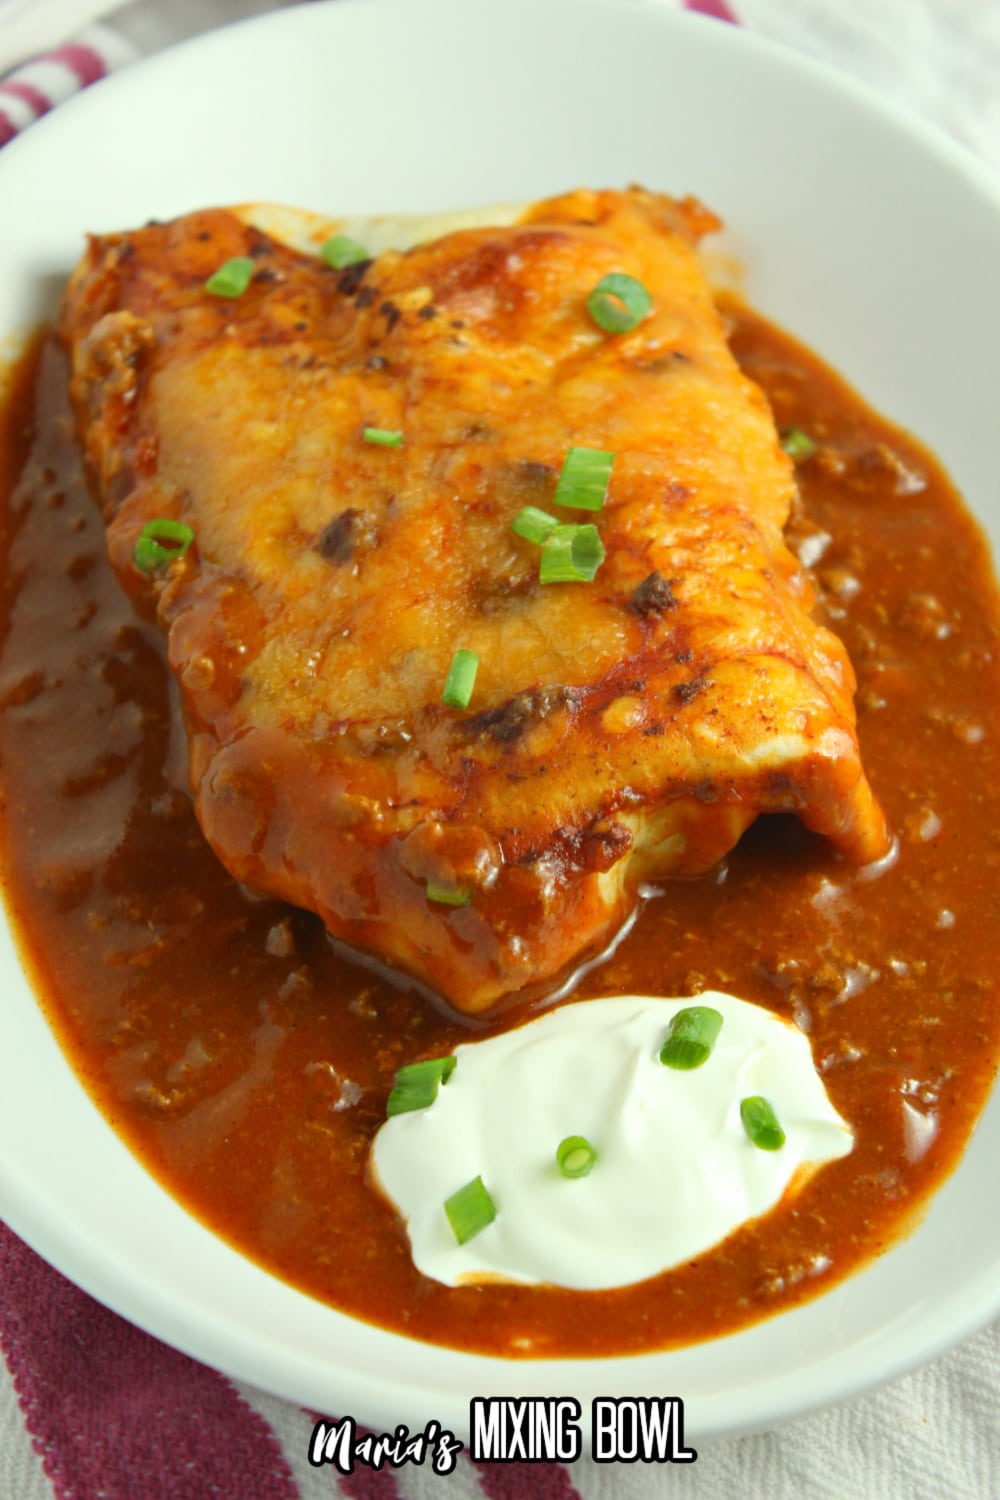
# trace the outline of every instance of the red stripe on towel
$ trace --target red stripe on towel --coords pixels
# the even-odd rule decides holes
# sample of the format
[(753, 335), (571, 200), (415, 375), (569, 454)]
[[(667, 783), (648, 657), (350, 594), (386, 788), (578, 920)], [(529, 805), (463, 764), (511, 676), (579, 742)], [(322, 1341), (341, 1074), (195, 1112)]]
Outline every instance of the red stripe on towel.
[(14, 138), (18, 132), (16, 127), (7, 115), (0, 108), (0, 148)]
[(572, 1483), (567, 1469), (559, 1463), (532, 1463), (526, 1462), (494, 1463), (473, 1461), (478, 1470), (480, 1485), (487, 1500), (523, 1500), (529, 1496), (534, 1500), (581, 1500), (579, 1493)]
[[(351, 1475), (338, 1475), (337, 1481), (341, 1490), (352, 1500), (398, 1500), (399, 1492), (395, 1471), (390, 1469), (373, 1470), (359, 1464)], [(359, 1428), (358, 1433), (359, 1438), (365, 1435), (367, 1429)]]
[(52, 108), (52, 102), (46, 94), (32, 84), (12, 78), (4, 83), (0, 83), (0, 95), (6, 94), (16, 98), (33, 110), (36, 117), (44, 114)]
[(692, 12), (708, 16), (734, 24), (739, 24), (739, 18), (725, 2), (725, 0), (684, 0), (685, 8)]
[(42, 61), (64, 65), (75, 74), (82, 86), (92, 84), (105, 76), (107, 72), (106, 64), (98, 52), (92, 48), (78, 43), (70, 43), (43, 55)]
[(204, 1500), (210, 1496), (258, 1500), (299, 1500), (299, 1492), (270, 1425), (246, 1404), (223, 1376), (158, 1342), (94, 1301), (35, 1255), (6, 1226), (0, 1225), (0, 1341), (6, 1354), (28, 1431), (61, 1500)]
[[(399, 1500), (399, 1491), (395, 1471), (390, 1468), (374, 1470), (359, 1462), (351, 1474), (341, 1474), (338, 1470), (336, 1482), (342, 1492), (353, 1500)], [(328, 1415), (323, 1415), (316, 1411), (302, 1408), (314, 1423), (322, 1422), (329, 1426), (338, 1426), (345, 1419)], [(366, 1437), (375, 1435), (372, 1430), (357, 1423), (355, 1418), (347, 1418), (355, 1422), (355, 1441), (360, 1441)]]

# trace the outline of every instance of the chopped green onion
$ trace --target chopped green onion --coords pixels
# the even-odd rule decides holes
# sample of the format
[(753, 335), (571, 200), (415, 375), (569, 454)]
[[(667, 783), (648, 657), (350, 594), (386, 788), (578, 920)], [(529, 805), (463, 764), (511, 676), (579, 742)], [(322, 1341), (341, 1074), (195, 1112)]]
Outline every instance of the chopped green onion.
[(691, 1070), (702, 1066), (710, 1055), (723, 1025), (723, 1017), (716, 1009), (706, 1006), (693, 1006), (684, 1008), (675, 1014), (670, 1023), (666, 1039), (660, 1051), (660, 1062), (666, 1066), (680, 1070)]
[(603, 508), (615, 453), (583, 447), (570, 447), (564, 460), (554, 495), (554, 503), (564, 507), (597, 511)]
[(366, 426), (363, 430), (363, 440), (368, 443), (386, 447), (397, 448), (402, 446), (404, 441), (403, 432), (396, 430), (389, 430), (371, 426)]
[(433, 902), (458, 908), (469, 905), (471, 898), (471, 893), (467, 888), (450, 885), (432, 880), (428, 880), (426, 886), (426, 893), (427, 899)]
[(351, 265), (371, 258), (365, 249), (350, 237), (344, 234), (335, 234), (326, 240), (320, 250), (321, 257), (334, 269), (339, 270)]
[(566, 581), (592, 581), (605, 557), (605, 552), (595, 525), (588, 523), (576, 525), (557, 525), (543, 545), (540, 562), (539, 579), (542, 584)]
[(255, 263), (250, 257), (240, 256), (225, 261), (205, 283), (205, 290), (214, 295), (229, 298), (237, 298), (245, 292), (255, 271)]
[(555, 517), (533, 506), (525, 506), (511, 524), (511, 529), (518, 535), (531, 542), (541, 545), (559, 524)]
[(392, 1090), (387, 1101), (386, 1112), (390, 1116), (426, 1108), (436, 1100), (439, 1085), (447, 1082), (457, 1063), (453, 1054), (404, 1066), (397, 1070)]
[(442, 702), (449, 707), (464, 708), (468, 706), (473, 692), (479, 664), (479, 657), (475, 652), (461, 647), (454, 654), (449, 668), (442, 695)]
[(556, 1158), (561, 1174), (568, 1178), (579, 1178), (587, 1175), (595, 1164), (597, 1153), (586, 1138), (579, 1136), (568, 1136), (560, 1143), (556, 1152)]
[(804, 462), (814, 455), (818, 450), (818, 444), (802, 429), (795, 427), (791, 427), (783, 430), (781, 437), (781, 446), (785, 452), (796, 464)]
[(611, 273), (601, 280), (587, 298), (587, 308), (592, 318), (604, 331), (617, 334), (633, 330), (652, 308), (652, 299), (646, 288), (636, 278), (624, 273)]
[(740, 1106), (740, 1115), (743, 1126), (752, 1143), (760, 1149), (771, 1151), (779, 1150), (785, 1143), (786, 1137), (769, 1102), (761, 1096), (753, 1096), (742, 1099)]
[(458, 1244), (464, 1244), (496, 1219), (496, 1208), (481, 1176), (477, 1176), (445, 1201), (444, 1209)]
[(195, 538), (192, 528), (183, 523), (166, 518), (159, 518), (146, 523), (140, 533), (133, 552), (133, 562), (140, 572), (152, 573), (169, 563), (184, 556)]

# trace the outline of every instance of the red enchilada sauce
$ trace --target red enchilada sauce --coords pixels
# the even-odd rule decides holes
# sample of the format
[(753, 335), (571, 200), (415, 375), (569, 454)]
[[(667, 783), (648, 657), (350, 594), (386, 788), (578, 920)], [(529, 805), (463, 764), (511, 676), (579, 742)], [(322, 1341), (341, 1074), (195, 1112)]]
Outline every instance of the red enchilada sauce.
[(770, 397), (779, 426), (801, 428), (821, 444), (798, 468), (805, 511), (790, 534), (811, 559), (831, 626), (843, 635), (858, 672), (860, 733), (866, 769), (899, 837), (899, 859), (876, 878), (855, 871), (791, 819), (762, 819), (721, 867), (703, 879), (667, 882), (614, 955), (580, 982), (575, 997), (626, 992), (674, 995), (718, 987), (793, 1017), (808, 1033), (831, 1099), (857, 1133), (853, 1154), (822, 1169), (800, 1194), (684, 1267), (637, 1286), (596, 1294), (498, 1285), (447, 1289), (417, 1273), (393, 1211), (366, 1185), (365, 1162), (397, 1066), (512, 1023), (516, 1012), (479, 1024), (454, 1019), (401, 982), (394, 985), (336, 951), (317, 920), (236, 886), (203, 843), (187, 795), (183, 738), (158, 629), (134, 616), (104, 560), (102, 525), (82, 477), (67, 400), (65, 357), (51, 340), (24, 362), (6, 409), (0, 447), (3, 568), (0, 619), (0, 749), (5, 897), (47, 1015), (93, 1097), (142, 1162), (202, 1221), (273, 1273), (345, 1311), (421, 1339), (495, 1354), (556, 1356), (651, 1350), (726, 1332), (819, 1293), (908, 1229), (929, 1192), (955, 1164), (989, 1090), (998, 1055), (997, 946), (988, 916), (1000, 909), (1000, 684), (997, 595), (982, 541), (932, 458), (869, 411), (812, 356), (745, 310), (731, 309), (735, 353)]

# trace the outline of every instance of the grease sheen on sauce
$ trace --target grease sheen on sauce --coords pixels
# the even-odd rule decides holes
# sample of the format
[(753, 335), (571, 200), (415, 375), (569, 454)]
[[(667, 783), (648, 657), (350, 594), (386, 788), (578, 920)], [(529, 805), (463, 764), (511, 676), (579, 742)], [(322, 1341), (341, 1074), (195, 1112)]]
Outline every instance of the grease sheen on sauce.
[(65, 390), (65, 357), (50, 340), (24, 362), (5, 410), (0, 441), (3, 571), (0, 610), (0, 754), (4, 891), (45, 1011), (93, 1097), (148, 1169), (210, 1227), (277, 1275), (355, 1315), (433, 1342), (508, 1355), (575, 1355), (647, 1350), (719, 1335), (816, 1294), (893, 1242), (958, 1157), (990, 1088), (1000, 1042), (996, 939), (984, 914), (1000, 909), (1000, 686), (996, 592), (982, 540), (927, 452), (876, 417), (811, 355), (743, 309), (731, 309), (735, 353), (770, 397), (779, 426), (800, 426), (825, 444), (799, 471), (806, 509), (790, 531), (814, 567), (831, 626), (843, 635), (859, 675), (859, 728), (866, 769), (900, 839), (899, 860), (878, 879), (864, 880), (792, 819), (762, 819), (721, 867), (703, 879), (666, 882), (613, 955), (582, 980), (573, 998), (614, 993), (690, 994), (716, 987), (769, 1006), (806, 1029), (832, 1102), (857, 1132), (853, 1154), (824, 1168), (800, 1195), (687, 1265), (640, 1285), (595, 1294), (512, 1285), (444, 1288), (417, 1273), (395, 1216), (366, 1182), (366, 1158), (397, 1066), (510, 1023), (511, 1010), (484, 1024), (455, 1020), (402, 983), (396, 988), (335, 950), (317, 920), (235, 886), (202, 842), (187, 796), (183, 739), (158, 629), (134, 616), (105, 563), (101, 522), (81, 476)]

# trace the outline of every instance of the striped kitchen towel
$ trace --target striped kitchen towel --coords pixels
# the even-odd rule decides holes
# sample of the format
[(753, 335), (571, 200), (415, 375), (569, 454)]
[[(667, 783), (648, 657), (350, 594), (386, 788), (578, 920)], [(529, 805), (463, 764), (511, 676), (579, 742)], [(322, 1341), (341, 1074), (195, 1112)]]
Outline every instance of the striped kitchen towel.
[[(0, 81), (0, 147), (64, 100), (139, 56), (137, 48), (120, 32), (106, 25), (94, 24), (84, 29), (73, 38), (20, 66)], [(0, 26), (4, 18), (0, 9)]]
[[(68, 97), (139, 58), (206, 31), (290, 4), (297, 0), (132, 0), (115, 8), (96, 0), (0, 0), (0, 147)], [(80, 29), (63, 30), (81, 15), (96, 16), (104, 12), (103, 19)], [(24, 50), (34, 38), (42, 50), (25, 61)]]

